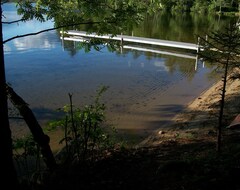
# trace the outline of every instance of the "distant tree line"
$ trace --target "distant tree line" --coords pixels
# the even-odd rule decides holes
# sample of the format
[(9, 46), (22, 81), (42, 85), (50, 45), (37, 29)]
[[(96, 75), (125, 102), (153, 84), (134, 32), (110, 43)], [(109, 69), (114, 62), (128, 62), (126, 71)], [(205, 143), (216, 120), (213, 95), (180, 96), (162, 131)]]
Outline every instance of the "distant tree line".
[(158, 8), (174, 12), (194, 12), (211, 13), (236, 12), (234, 13), (239, 12), (240, 0), (150, 0), (150, 2), (155, 4), (156, 6), (158, 3)]
[[(209, 13), (222, 13), (226, 12), (235, 13), (240, 13), (240, 0), (142, 0), (138, 3), (144, 6), (146, 6), (147, 4), (149, 10), (155, 11), (160, 9), (161, 10), (165, 10), (173, 12), (188, 12)], [(13, 0), (9, 0), (5, 2), (17, 2), (19, 1)], [(130, 4), (136, 0), (128, 0), (128, 4)], [(114, 2), (114, 0), (106, 0), (109, 2)], [(34, 0), (30, 1), (33, 2), (37, 2)]]
[[(138, 2), (138, 6), (141, 7), (147, 7), (148, 11), (148, 12), (160, 10), (164, 10), (174, 12), (188, 12), (209, 13), (236, 13), (240, 13), (240, 0), (141, 0), (139, 1)], [(131, 4), (137, 0), (127, 0), (128, 4)], [(105, 0), (110, 2), (114, 2), (114, 0)]]

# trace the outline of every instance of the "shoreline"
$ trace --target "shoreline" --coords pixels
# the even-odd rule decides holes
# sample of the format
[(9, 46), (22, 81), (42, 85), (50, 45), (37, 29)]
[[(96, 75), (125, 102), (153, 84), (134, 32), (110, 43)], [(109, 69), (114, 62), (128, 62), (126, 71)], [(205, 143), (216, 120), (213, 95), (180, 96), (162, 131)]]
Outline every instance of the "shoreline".
[[(189, 140), (206, 139), (206, 138), (210, 139), (215, 140), (216, 134), (216, 128), (218, 124), (218, 119), (220, 95), (220, 90), (222, 86), (222, 81), (220, 80), (212, 85), (211, 87), (204, 91), (196, 98), (192, 101), (187, 104), (185, 109), (180, 113), (174, 116), (169, 125), (163, 130), (159, 128), (151, 135), (138, 144), (137, 147), (151, 146), (155, 146), (165, 142), (174, 140), (174, 141), (182, 139)], [(240, 82), (237, 80), (228, 80), (226, 88), (225, 99), (224, 112), (224, 116), (223, 120), (226, 127), (227, 127), (240, 111)]]

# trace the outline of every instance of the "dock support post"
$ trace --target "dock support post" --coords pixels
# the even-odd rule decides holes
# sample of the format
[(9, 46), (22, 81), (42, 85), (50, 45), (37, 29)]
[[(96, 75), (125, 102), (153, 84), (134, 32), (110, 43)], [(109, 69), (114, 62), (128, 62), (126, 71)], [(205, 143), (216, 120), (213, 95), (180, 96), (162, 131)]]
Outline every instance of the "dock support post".
[(123, 46), (123, 41), (122, 32), (121, 35), (121, 46)]
[(195, 72), (197, 70), (198, 66), (198, 57), (197, 55), (195, 62)]
[(65, 51), (64, 46), (64, 31), (62, 27), (61, 31), (62, 39), (62, 47), (63, 51)]
[(197, 49), (197, 53), (199, 53), (200, 49), (200, 37), (198, 37)]
[(121, 45), (120, 43), (121, 49), (121, 53), (122, 55), (123, 48), (123, 44), (124, 40), (123, 42), (122, 32), (121, 35)]
[(208, 46), (208, 35), (206, 35), (205, 40), (205, 46)]

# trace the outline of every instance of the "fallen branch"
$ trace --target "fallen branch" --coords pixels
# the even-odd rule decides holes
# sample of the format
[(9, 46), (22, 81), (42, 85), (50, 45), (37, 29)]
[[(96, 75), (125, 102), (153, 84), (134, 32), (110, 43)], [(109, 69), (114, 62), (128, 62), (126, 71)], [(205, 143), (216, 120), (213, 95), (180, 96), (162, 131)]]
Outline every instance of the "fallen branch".
[(37, 142), (41, 149), (41, 152), (43, 156), (43, 158), (47, 166), (50, 170), (54, 170), (56, 167), (56, 162), (50, 147), (49, 145), (50, 139), (43, 131), (32, 111), (28, 106), (28, 104), (8, 85), (6, 85), (6, 89), (7, 93), (9, 99), (13, 104), (19, 111), (20, 115), (22, 116), (29, 128), (33, 136), (35, 141)]

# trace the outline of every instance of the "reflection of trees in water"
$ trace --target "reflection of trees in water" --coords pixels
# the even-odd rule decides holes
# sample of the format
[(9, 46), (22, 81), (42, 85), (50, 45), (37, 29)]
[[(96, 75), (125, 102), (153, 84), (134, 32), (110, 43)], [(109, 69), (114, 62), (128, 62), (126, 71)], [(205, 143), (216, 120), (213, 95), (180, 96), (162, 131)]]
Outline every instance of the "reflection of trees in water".
[[(194, 77), (197, 71), (195, 68), (196, 60), (192, 59), (175, 57), (176, 56), (171, 56), (162, 54), (158, 54), (150, 52), (145, 52), (136, 50), (122, 49), (122, 51), (119, 49), (115, 49), (116, 51), (114, 52), (116, 56), (123, 57), (127, 56), (129, 53), (131, 54), (133, 59), (137, 59), (142, 56), (145, 56), (146, 59), (151, 61), (152, 60), (157, 59), (159, 58), (164, 60), (164, 65), (170, 74), (173, 73), (178, 72), (186, 76), (187, 79), (191, 81)], [(64, 48), (70, 52), (73, 57), (81, 48), (86, 47), (81, 45), (81, 42), (65, 41), (64, 44)], [(219, 73), (220, 71), (213, 70), (213, 65), (208, 63), (209, 62), (205, 62), (204, 65), (205, 68), (213, 71), (209, 73), (207, 73), (209, 79), (215, 79), (219, 77)]]
[(94, 50), (99, 51), (106, 48), (109, 52), (116, 52), (116, 54), (123, 54), (118, 51), (120, 48), (119, 42), (118, 41), (95, 39), (92, 38), (91, 40), (87, 40), (83, 42), (73, 41), (63, 40), (62, 47), (63, 45), (64, 50), (67, 50), (71, 56), (75, 56), (77, 52), (81, 50), (85, 51), (85, 53), (89, 52), (94, 49)]
[(76, 43), (78, 42), (68, 41), (64, 41), (64, 43), (62, 45), (64, 46), (64, 50), (67, 50), (72, 57), (77, 54), (78, 50), (76, 47)]
[(224, 17), (222, 16), (219, 20), (219, 17), (215, 15), (195, 14), (191, 13), (175, 14), (174, 15), (168, 12), (159, 12), (158, 14), (148, 15), (146, 17), (142, 24), (135, 28), (134, 28), (133, 32), (135, 36), (142, 36), (167, 40), (173, 40), (185, 42), (190, 42), (195, 43), (197, 42), (196, 35), (204, 35), (207, 33), (223, 28), (228, 24), (230, 20), (236, 20), (236, 17)]
[[(159, 59), (164, 60), (163, 66), (167, 69), (169, 73), (172, 73), (179, 72), (185, 75), (189, 79), (187, 80), (192, 80), (197, 71), (195, 70), (195, 66), (196, 60), (192, 59), (182, 58), (160, 54), (153, 53), (149, 52), (145, 52), (133, 50), (125, 50), (124, 49), (123, 54), (126, 54), (130, 52), (133, 56), (134, 59), (136, 59), (143, 55), (145, 56), (147, 60), (153, 60), (158, 58)], [(212, 67), (212, 66), (208, 64), (207, 65), (209, 69)], [(122, 57), (122, 54), (118, 54), (119, 56), (121, 55)]]
[[(133, 28), (131, 24), (127, 22), (125, 23), (127, 26), (124, 34), (138, 36), (162, 39), (196, 43), (196, 35), (200, 35), (209, 33), (211, 31), (215, 31), (220, 28), (224, 28), (229, 21), (235, 19), (233, 18), (221, 17), (221, 20), (219, 17), (212, 15), (205, 15), (188, 13), (180, 14), (172, 14), (165, 12), (160, 12), (160, 13), (151, 15), (147, 15), (141, 25)], [(115, 44), (108, 46), (110, 51), (114, 51), (117, 56), (124, 56), (131, 53), (134, 59), (136, 59), (143, 55), (149, 60), (157, 58), (162, 57), (166, 58), (165, 65), (170, 73), (179, 72), (183, 73), (187, 73), (187, 77), (190, 81), (196, 72), (195, 69), (195, 60), (180, 58), (169, 56), (162, 55), (149, 52), (144, 52), (124, 49), (120, 50), (119, 42), (115, 42)], [(99, 46), (101, 49), (101, 42), (109, 45), (109, 41), (105, 40), (102, 40), (97, 43), (83, 45), (79, 42), (64, 41), (64, 47), (73, 57), (78, 51), (87, 47), (91, 50), (91, 46)], [(68, 29), (75, 29), (85, 31), (104, 31), (108, 33), (112, 32), (116, 34), (120, 34), (120, 30), (111, 27), (106, 24), (105, 28), (103, 28), (103, 25), (91, 25), (83, 25), (67, 28)], [(94, 16), (90, 18), (92, 22), (98, 21), (99, 17)], [(219, 73), (211, 73), (208, 78), (215, 78)], [(205, 63), (205, 68), (210, 68), (213, 67)], [(67, 19), (61, 22), (68, 22)], [(111, 47), (117, 47), (115, 49)], [(60, 18), (65, 19), (65, 17)]]
[(179, 72), (183, 74), (187, 77), (187, 79), (191, 81), (194, 77), (194, 76), (197, 71), (195, 69), (195, 60), (189, 59), (179, 58), (173, 57), (168, 56), (165, 62), (165, 65), (168, 69), (169, 73)]
[(215, 31), (223, 29), (228, 26), (229, 23), (231, 22), (235, 22), (237, 21), (237, 17), (230, 17), (215, 15), (207, 14), (209, 15), (204, 15), (200, 14), (200, 15), (191, 13), (191, 16), (193, 20), (194, 26), (194, 34), (203, 36), (212, 32)]
[(211, 63), (212, 62), (205, 61), (204, 64), (205, 68), (211, 69), (211, 72), (207, 73), (208, 80), (209, 78), (210, 80), (215, 79), (220, 80), (222, 77), (223, 72), (224, 74), (224, 70), (219, 68), (220, 67), (215, 67), (217, 66)]
[[(134, 25), (132, 19), (125, 20), (125, 22), (121, 24), (121, 26), (115, 27), (111, 24), (106, 23), (102, 24), (87, 24), (71, 27), (64, 28), (68, 30), (71, 29), (75, 30), (105, 33), (120, 34), (123, 32), (123, 34), (130, 35), (153, 38), (178, 41), (185, 42), (197, 43), (196, 35), (204, 35), (217, 30), (225, 27), (231, 20), (235, 21), (235, 18), (225, 17), (222, 16), (219, 20), (219, 17), (215, 15), (195, 14), (191, 13), (177, 14), (171, 14), (168, 12), (160, 12), (150, 15), (146, 15), (144, 21), (138, 26)], [(77, 17), (69, 17), (65, 16), (60, 18), (55, 18), (55, 25), (60, 25), (58, 24), (72, 22), (77, 20), (82, 21), (85, 15), (82, 17), (78, 15)], [(99, 17), (93, 14), (90, 21), (95, 22), (99, 21)], [(67, 47), (66, 49), (69, 50), (71, 55), (76, 55), (73, 49)], [(134, 52), (134, 57), (138, 57), (139, 53)], [(79, 51), (84, 47), (78, 46)], [(100, 15), (104, 18), (107, 15)], [(150, 55), (150, 53), (146, 53), (145, 55)], [(107, 11), (104, 13), (108, 15)], [(104, 40), (103, 43), (107, 43)], [(120, 27), (123, 26), (124, 24), (124, 28)]]

